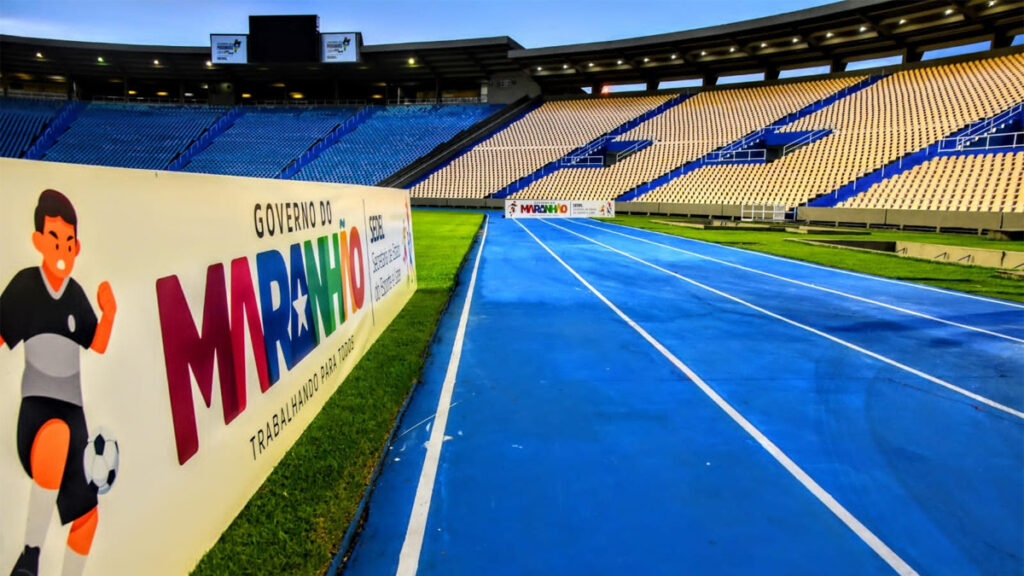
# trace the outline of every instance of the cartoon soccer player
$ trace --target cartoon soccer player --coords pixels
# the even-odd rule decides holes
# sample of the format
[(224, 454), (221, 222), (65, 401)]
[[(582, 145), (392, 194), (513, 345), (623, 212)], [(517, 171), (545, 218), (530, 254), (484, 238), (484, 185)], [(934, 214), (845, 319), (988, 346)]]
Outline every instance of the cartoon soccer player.
[(22, 398), (17, 426), (17, 449), (22, 466), (31, 479), (24, 550), (14, 565), (12, 576), (35, 576), (38, 571), (40, 549), (47, 533), (55, 503), (62, 523), (72, 523), (67, 541), (63, 570), (64, 576), (79, 575), (83, 572), (97, 526), (97, 491), (86, 480), (83, 456), (88, 437), (82, 399), (79, 356), (82, 347), (103, 354), (109, 342), (116, 312), (115, 298), (108, 282), (100, 283), (97, 297), (102, 316), (98, 320), (82, 287), (70, 277), (81, 248), (77, 235), (77, 217), (73, 206), (66, 196), (54, 189), (41, 192), (34, 214), (35, 226), (31, 242), (42, 257), (42, 265), (24, 269), (17, 273), (0, 296), (0, 347), (5, 343), (12, 349), (23, 342), (25, 362), (21, 385)]

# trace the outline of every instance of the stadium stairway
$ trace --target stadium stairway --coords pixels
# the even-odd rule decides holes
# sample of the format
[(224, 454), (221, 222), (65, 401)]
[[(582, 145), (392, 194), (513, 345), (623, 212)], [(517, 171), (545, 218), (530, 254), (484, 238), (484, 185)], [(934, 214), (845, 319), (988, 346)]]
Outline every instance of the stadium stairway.
[[(743, 154), (751, 151), (752, 147), (768, 140), (778, 134), (780, 130), (798, 120), (823, 109), (851, 95), (861, 91), (881, 81), (887, 75), (875, 75), (867, 78), (853, 85), (843, 89), (782, 118), (733, 142), (719, 148), (698, 159), (676, 168), (646, 183), (638, 186), (620, 195), (616, 200), (620, 202), (635, 201), (645, 194), (662, 186), (671, 181), (705, 166), (722, 163), (753, 162), (764, 162), (763, 158), (757, 159), (755, 154)], [(822, 130), (806, 133), (799, 133), (787, 146), (793, 146), (790, 151), (828, 135)]]
[[(1024, 122), (1024, 103), (1019, 103), (997, 114), (969, 125), (917, 151), (903, 156), (835, 190), (823, 194), (806, 203), (808, 207), (832, 207), (869, 190), (872, 186), (918, 166), (937, 156), (1015, 152), (1024, 151), (1024, 138), (1019, 134)], [(998, 142), (1000, 136), (1009, 138), (1009, 142)]]
[(342, 138), (353, 131), (359, 126), (379, 111), (379, 107), (365, 107), (358, 110), (355, 114), (339, 125), (327, 135), (313, 143), (308, 149), (283, 168), (275, 178), (279, 179), (290, 179), (304, 167), (313, 161)]
[(439, 145), (428, 153), (415, 160), (400, 170), (377, 183), (378, 187), (410, 188), (429, 177), (435, 172), (443, 168), (493, 134), (497, 133), (535, 109), (544, 101), (540, 98), (524, 96), (491, 116), (459, 133), (446, 142)]
[(82, 113), (88, 107), (87, 103), (75, 100), (69, 100), (46, 126), (40, 135), (25, 153), (24, 158), (31, 160), (39, 160), (43, 158), (48, 150), (55, 144), (58, 139)]
[(166, 169), (170, 171), (179, 171), (189, 163), (193, 158), (204, 150), (219, 136), (227, 130), (241, 117), (247, 112), (241, 107), (233, 107), (216, 120), (184, 149), (181, 153), (171, 160)]
[(534, 182), (560, 169), (585, 164), (589, 162), (588, 158), (595, 156), (616, 138), (645, 122), (660, 115), (690, 98), (694, 94), (682, 94), (624, 123), (605, 134), (574, 150), (557, 160), (543, 166), (534, 172), (520, 178), (494, 193), (489, 198), (503, 199), (525, 188)]

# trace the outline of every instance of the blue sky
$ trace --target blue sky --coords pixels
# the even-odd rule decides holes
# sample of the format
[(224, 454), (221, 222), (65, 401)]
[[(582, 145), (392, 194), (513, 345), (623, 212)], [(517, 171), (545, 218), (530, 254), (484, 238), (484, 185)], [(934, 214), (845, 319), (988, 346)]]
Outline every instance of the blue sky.
[(507, 35), (529, 48), (626, 38), (700, 28), (783, 13), (831, 3), (813, 0), (555, 0), (337, 0), (295, 1), (273, 0), (0, 0), (0, 33), (19, 36), (133, 44), (196, 46), (208, 45), (210, 33), (247, 33), (249, 14), (319, 14), (321, 31), (362, 31), (366, 44), (377, 44), (456, 39)]

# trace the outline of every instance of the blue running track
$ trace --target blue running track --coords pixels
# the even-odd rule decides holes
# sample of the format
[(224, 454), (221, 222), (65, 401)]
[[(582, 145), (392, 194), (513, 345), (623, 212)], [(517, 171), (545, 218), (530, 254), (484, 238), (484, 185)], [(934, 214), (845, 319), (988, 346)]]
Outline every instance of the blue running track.
[(344, 571), (350, 575), (593, 575), (604, 574), (866, 575), (873, 574), (1024, 575), (1024, 305), (845, 272), (731, 248), (587, 220), (508, 220), (490, 217), (482, 249), (474, 248), (454, 300), (440, 327), (422, 382), (411, 400), (372, 497), (367, 520)]

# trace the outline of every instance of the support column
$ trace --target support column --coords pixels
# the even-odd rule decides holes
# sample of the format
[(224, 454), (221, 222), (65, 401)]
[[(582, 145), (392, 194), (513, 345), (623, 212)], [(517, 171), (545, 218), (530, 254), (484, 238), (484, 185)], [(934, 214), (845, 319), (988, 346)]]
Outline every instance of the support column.
[(830, 69), (830, 73), (838, 73), (845, 72), (847, 67), (847, 63), (840, 59), (835, 59), (831, 61)]
[(653, 80), (648, 80), (646, 84), (646, 91), (657, 91), (660, 83), (660, 81), (655, 79)]
[(707, 73), (703, 75), (703, 81), (702, 86), (713, 86), (717, 85), (718, 75), (714, 73)]
[(905, 50), (903, 62), (905, 64), (913, 63), (917, 63), (921, 61), (923, 55), (923, 51), (917, 48), (907, 47), (907, 49)]
[(764, 78), (767, 81), (778, 80), (780, 75), (780, 69), (771, 67), (773, 68), (766, 68)]

